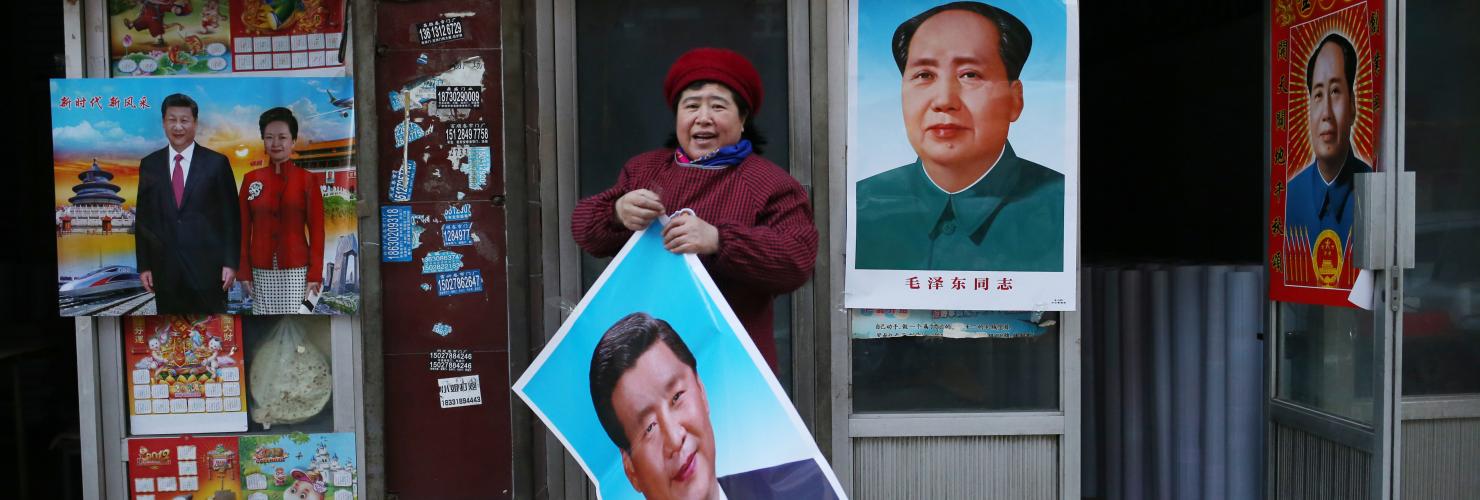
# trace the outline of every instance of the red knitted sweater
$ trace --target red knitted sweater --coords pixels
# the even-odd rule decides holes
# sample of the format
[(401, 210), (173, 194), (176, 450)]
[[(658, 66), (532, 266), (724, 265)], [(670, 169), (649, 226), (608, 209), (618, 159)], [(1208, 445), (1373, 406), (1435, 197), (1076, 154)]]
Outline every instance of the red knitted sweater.
[(771, 162), (753, 153), (737, 166), (712, 169), (677, 165), (673, 149), (660, 149), (636, 155), (625, 164), (615, 186), (579, 202), (572, 215), (572, 230), (575, 241), (587, 252), (600, 258), (615, 255), (632, 235), (615, 217), (614, 201), (634, 189), (648, 189), (657, 193), (666, 212), (672, 213), (682, 208), (691, 208), (698, 217), (718, 228), (719, 252), (699, 258), (767, 361), (776, 368), (776, 346), (773, 334), (773, 301), (776, 296), (795, 290), (808, 280), (815, 264), (818, 239), (807, 194), (796, 180)]

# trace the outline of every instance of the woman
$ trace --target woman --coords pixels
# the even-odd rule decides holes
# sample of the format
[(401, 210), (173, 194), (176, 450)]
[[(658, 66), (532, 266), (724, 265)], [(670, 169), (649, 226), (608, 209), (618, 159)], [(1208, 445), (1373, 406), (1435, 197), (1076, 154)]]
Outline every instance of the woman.
[(269, 165), (247, 173), (242, 182), (239, 196), (242, 232), (241, 269), (249, 270), (241, 280), (252, 300), (253, 314), (290, 314), (298, 312), (305, 298), (319, 292), (324, 239), (323, 198), (314, 176), (295, 165), (290, 159), (298, 132), (298, 122), (289, 109), (277, 106), (264, 112), (259, 119), (259, 128)]
[(811, 274), (817, 251), (817, 235), (807, 194), (787, 172), (759, 155), (762, 141), (753, 121), (761, 106), (763, 94), (759, 76), (751, 63), (739, 54), (725, 49), (701, 48), (684, 53), (670, 68), (663, 89), (668, 106), (674, 110), (675, 130), (669, 147), (640, 154), (627, 161), (614, 187), (579, 202), (573, 214), (572, 229), (576, 242), (587, 252), (598, 257), (614, 256), (636, 230), (643, 229), (660, 215), (690, 208), (672, 219), (663, 231), (665, 246), (672, 252), (697, 254), (756, 345), (774, 370), (776, 366), (776, 345), (772, 334), (773, 298), (802, 286)]

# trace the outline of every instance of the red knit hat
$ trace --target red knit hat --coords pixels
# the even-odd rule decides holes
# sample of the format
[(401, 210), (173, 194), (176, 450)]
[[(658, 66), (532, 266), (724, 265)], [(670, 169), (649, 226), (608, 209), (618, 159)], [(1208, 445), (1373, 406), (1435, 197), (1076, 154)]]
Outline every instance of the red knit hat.
[(759, 75), (752, 63), (743, 56), (731, 50), (714, 48), (696, 48), (680, 56), (672, 65), (664, 81), (664, 93), (670, 106), (674, 108), (680, 95), (685, 88), (696, 81), (716, 81), (728, 87), (749, 106), (751, 115), (755, 115), (761, 107), (763, 92)]

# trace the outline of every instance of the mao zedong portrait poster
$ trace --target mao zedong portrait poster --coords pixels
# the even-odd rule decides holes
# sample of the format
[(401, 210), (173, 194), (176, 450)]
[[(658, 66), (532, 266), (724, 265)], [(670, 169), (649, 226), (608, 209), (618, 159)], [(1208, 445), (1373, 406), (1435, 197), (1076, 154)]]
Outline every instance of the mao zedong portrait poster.
[(551, 341), (512, 387), (578, 460), (603, 499), (689, 499), (844, 498), (839, 483), (768, 366), (696, 257), (668, 252), (661, 243), (662, 218), (651, 227), (636, 233), (601, 275)]
[(847, 170), (848, 192), (847, 307), (1028, 310), (1073, 310), (1076, 285), (1078, 188), (1077, 9), (1073, 4), (1052, 1), (940, 2), (857, 0), (852, 21)]
[(1275, 1), (1271, 13), (1271, 107), (1269, 244), (1270, 292), (1274, 300), (1349, 307), (1367, 303), (1368, 297), (1352, 296), (1362, 272), (1354, 266), (1354, 243), (1362, 201), (1356, 190), (1356, 178), (1380, 170), (1377, 147), (1382, 116), (1383, 2), (1332, 3)]

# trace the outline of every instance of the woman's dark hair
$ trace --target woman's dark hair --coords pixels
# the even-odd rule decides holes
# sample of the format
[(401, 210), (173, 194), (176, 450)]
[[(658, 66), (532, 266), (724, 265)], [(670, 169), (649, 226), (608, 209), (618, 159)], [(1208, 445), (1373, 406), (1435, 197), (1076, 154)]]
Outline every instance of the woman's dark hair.
[[(700, 80), (692, 83), (683, 89), (684, 91), (697, 90), (708, 84), (713, 83), (729, 91), (738, 108), (739, 113), (743, 116), (743, 128), (741, 139), (748, 140), (752, 143), (752, 153), (757, 154), (763, 154), (763, 146), (767, 143), (767, 139), (756, 124), (749, 103), (745, 102), (734, 90), (720, 82), (709, 80)], [(675, 149), (680, 147), (676, 133), (670, 133), (664, 144), (668, 148)], [(672, 111), (676, 114), (677, 110), (677, 103)]]
[(259, 119), (259, 133), (265, 136), (265, 129), (267, 125), (273, 122), (284, 122), (288, 127), (292, 138), (296, 141), (298, 134), (299, 126), (298, 122), (290, 110), (284, 107), (275, 107), (264, 112)]

